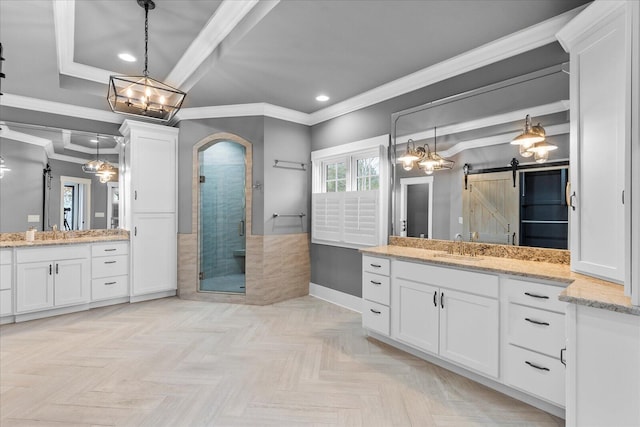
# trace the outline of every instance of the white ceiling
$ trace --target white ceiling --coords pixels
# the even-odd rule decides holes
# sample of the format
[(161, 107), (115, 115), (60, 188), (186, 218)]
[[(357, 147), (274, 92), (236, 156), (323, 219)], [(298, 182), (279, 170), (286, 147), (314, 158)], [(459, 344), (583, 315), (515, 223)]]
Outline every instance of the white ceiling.
[[(385, 87), (415, 75), (453, 58), (461, 58), (491, 42), (537, 24), (584, 4), (587, 0), (346, 0), (340, 1), (318, 0), (222, 0), (156, 0), (156, 8), (149, 13), (149, 70), (151, 76), (189, 91), (183, 109), (184, 117), (197, 117), (204, 111), (231, 105), (253, 104), (245, 107), (253, 112), (269, 107), (311, 123), (347, 112), (354, 105), (362, 106), (365, 94), (369, 103), (385, 98), (379, 87)], [(54, 102), (97, 110), (94, 119), (112, 122), (116, 120), (108, 111), (106, 82), (110, 73), (141, 74), (143, 69), (144, 11), (134, 0), (0, 0), (0, 40), (3, 44), (5, 61), (1, 103), (8, 106), (47, 105), (48, 111), (56, 111)], [(118, 59), (117, 54), (123, 50), (138, 56), (137, 63), (129, 64)], [(332, 97), (328, 103), (319, 103), (314, 99), (321, 92)], [(529, 49), (526, 33), (520, 38), (523, 50)], [(303, 119), (310, 114), (315, 115), (315, 120)], [(404, 93), (412, 88), (405, 84)]]

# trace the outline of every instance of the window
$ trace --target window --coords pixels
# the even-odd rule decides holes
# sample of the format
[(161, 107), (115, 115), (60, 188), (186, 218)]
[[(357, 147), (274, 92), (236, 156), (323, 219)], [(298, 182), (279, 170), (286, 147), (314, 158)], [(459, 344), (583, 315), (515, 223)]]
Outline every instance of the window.
[(318, 151), (312, 152), (313, 172), (312, 218), (312, 243), (356, 248), (384, 244), (387, 238), (388, 172), (387, 162), (388, 134), (379, 137)]
[(347, 184), (346, 173), (347, 170), (345, 161), (331, 161), (324, 163), (324, 192), (341, 192), (346, 191), (346, 182)]

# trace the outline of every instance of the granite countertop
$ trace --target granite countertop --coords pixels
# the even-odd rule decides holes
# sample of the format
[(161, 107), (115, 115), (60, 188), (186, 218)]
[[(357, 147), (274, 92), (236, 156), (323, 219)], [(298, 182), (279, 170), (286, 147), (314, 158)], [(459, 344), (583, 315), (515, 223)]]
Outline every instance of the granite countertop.
[(570, 271), (570, 265), (536, 261), (530, 261), (481, 255), (475, 257), (448, 255), (446, 251), (441, 251), (391, 245), (360, 249), (363, 254), (375, 256), (391, 257), (402, 260), (422, 262), (435, 265), (464, 268), (480, 271), (554, 281), (569, 284), (558, 298), (562, 301), (631, 314), (640, 315), (640, 306), (633, 306), (629, 297), (624, 295), (624, 286)]
[(60, 245), (100, 242), (105, 241), (129, 241), (129, 231), (118, 229), (116, 230), (99, 230), (69, 231), (65, 232), (61, 231), (54, 232), (50, 231), (44, 232), (37, 232), (34, 241), (29, 242), (25, 240), (25, 233), (0, 233), (0, 248), (29, 247)]

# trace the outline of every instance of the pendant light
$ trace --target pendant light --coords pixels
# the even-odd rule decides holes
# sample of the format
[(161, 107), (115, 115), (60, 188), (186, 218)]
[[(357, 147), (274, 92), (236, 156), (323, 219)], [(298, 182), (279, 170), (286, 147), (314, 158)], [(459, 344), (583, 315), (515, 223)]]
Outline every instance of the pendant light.
[(437, 142), (436, 127), (434, 127), (434, 150), (432, 153), (427, 146), (427, 152), (423, 160), (419, 162), (419, 165), (424, 171), (427, 175), (431, 175), (434, 171), (443, 170), (448, 170), (452, 169), (455, 164), (453, 160), (446, 159), (437, 154)]
[(96, 155), (96, 159), (94, 160), (89, 161), (82, 165), (82, 168), (83, 172), (88, 173), (95, 174), (98, 170), (102, 164), (102, 163), (99, 159), (99, 136), (97, 136), (96, 140), (97, 148)]
[(96, 173), (96, 175), (101, 183), (105, 183), (110, 182), (112, 178), (116, 176), (117, 172), (117, 169), (107, 161), (106, 161), (101, 164)]
[(549, 143), (545, 140), (534, 144), (534, 145), (527, 150), (527, 152), (534, 155), (534, 160), (538, 163), (545, 163), (548, 159), (549, 151), (557, 150), (555, 149), (559, 148), (555, 145)]
[(169, 121), (182, 106), (186, 93), (150, 77), (148, 71), (148, 12), (156, 7), (153, 0), (137, 0), (138, 5), (145, 9), (145, 65), (143, 76), (110, 76), (108, 95), (108, 101), (112, 112), (134, 116), (140, 116), (161, 121)]

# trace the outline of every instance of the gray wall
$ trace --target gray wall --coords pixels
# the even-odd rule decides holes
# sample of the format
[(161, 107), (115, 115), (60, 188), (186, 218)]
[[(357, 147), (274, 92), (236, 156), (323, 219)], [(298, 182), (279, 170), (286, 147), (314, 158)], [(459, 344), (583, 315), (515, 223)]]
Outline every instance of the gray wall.
[[(310, 208), (310, 150), (311, 141), (310, 127), (265, 117), (264, 181), (264, 234), (288, 234), (308, 232), (309, 228)], [(305, 170), (274, 167), (274, 160), (285, 160), (306, 163)], [(286, 214), (306, 213), (303, 218), (295, 217), (273, 217), (273, 213)], [(296, 165), (280, 164), (288, 167)]]
[[(15, 232), (27, 230), (29, 226), (34, 226), (38, 229), (42, 230), (43, 184), (43, 169), (46, 164), (46, 155), (42, 147), (2, 138), (0, 138), (0, 153), (6, 161), (5, 165), (12, 170), (5, 173), (4, 178), (0, 179), (0, 232)], [(27, 223), (27, 215), (40, 215), (40, 223)]]
[[(192, 184), (193, 162), (193, 146), (200, 141), (210, 135), (221, 132), (232, 133), (245, 139), (252, 144), (253, 154), (253, 182), (263, 182), (264, 117), (244, 117), (240, 118), (228, 118), (180, 121), (178, 164), (178, 233), (192, 233)], [(262, 192), (254, 190), (253, 195), (252, 218), (263, 218), (263, 201)], [(258, 235), (263, 234), (262, 221), (252, 221), (252, 233)]]
[[(435, 84), (313, 126), (311, 130), (311, 151), (372, 137), (381, 134), (391, 133), (391, 117), (392, 113), (518, 76), (564, 62), (568, 61), (568, 56), (558, 43), (553, 43), (523, 54)], [(311, 251), (312, 259), (311, 282), (356, 296), (361, 298), (361, 256), (359, 251), (313, 244)], [(454, 182), (458, 185), (459, 176), (454, 172), (446, 172), (438, 175), (434, 180), (434, 215), (440, 210), (446, 211), (448, 215), (442, 215), (434, 218), (434, 235), (450, 234), (451, 190)], [(450, 176), (456, 174), (456, 179)]]
[[(253, 188), (252, 213), (252, 231), (253, 235), (286, 234), (307, 232), (309, 228), (310, 180), (310, 173), (308, 169), (304, 172), (273, 167), (274, 160), (295, 160), (309, 164), (311, 140), (309, 127), (267, 117), (243, 117), (235, 118), (180, 121), (178, 186), (179, 196), (179, 233), (191, 233), (192, 209), (192, 194), (193, 146), (204, 138), (214, 133), (225, 132), (237, 135), (247, 140), (252, 144), (253, 154), (253, 184), (261, 183), (260, 188)], [(273, 213), (297, 213), (302, 212), (308, 215), (303, 218), (273, 218)]]

